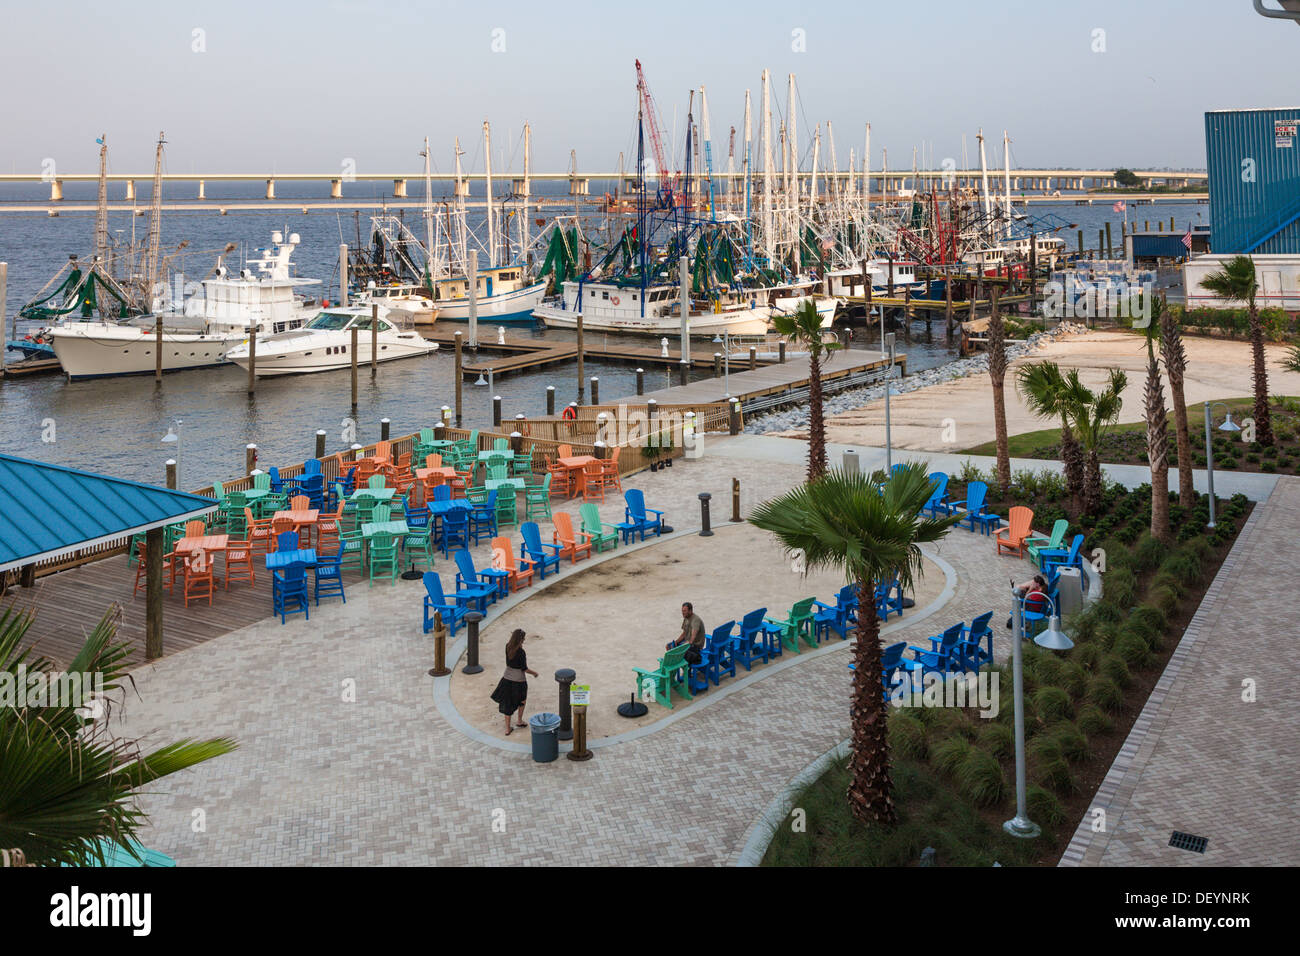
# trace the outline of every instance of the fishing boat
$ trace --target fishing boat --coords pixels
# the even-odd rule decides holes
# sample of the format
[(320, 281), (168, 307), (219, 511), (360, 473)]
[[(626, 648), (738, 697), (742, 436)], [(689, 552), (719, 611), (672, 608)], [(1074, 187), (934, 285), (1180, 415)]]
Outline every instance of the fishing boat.
[(182, 300), (174, 310), (162, 311), (165, 301), (155, 297), (153, 313), (130, 318), (66, 320), (44, 331), (69, 380), (152, 373), (156, 370), (157, 322), (162, 318), (162, 366), (164, 371), (196, 369), (227, 364), (227, 349), (246, 340), (249, 328), (256, 327), (259, 335), (269, 335), (298, 327), (319, 309), (315, 301), (295, 292), (296, 287), (318, 284), (319, 280), (290, 277), (290, 258), (300, 239), (293, 233), (286, 242), (278, 230), (272, 237), (273, 248), (262, 249), (236, 276), (219, 263), (212, 278), (202, 280), (202, 291)]
[[(422, 338), (400, 311), (377, 307), (377, 318), (373, 317), (374, 304), (358, 304), (346, 307), (331, 307), (323, 310), (303, 326), (258, 338), (253, 374), (260, 378), (336, 370), (350, 367), (352, 363), (351, 345), (353, 330), (357, 331), (356, 362), (367, 365), (375, 355), (380, 363), (425, 355), (437, 350), (438, 344)], [(249, 343), (243, 342), (229, 349), (227, 358), (246, 370), (251, 362)], [(372, 337), (377, 348), (372, 352)]]
[[(537, 306), (531, 314), (551, 328), (576, 328), (578, 315), (582, 316), (584, 330), (665, 336), (680, 334), (681, 328), (681, 308), (680, 289), (676, 284), (632, 285), (615, 282), (568, 281), (563, 283), (561, 296), (555, 301)], [(693, 300), (687, 319), (690, 336), (709, 337), (725, 332), (732, 334), (764, 334), (767, 330), (773, 310), (754, 299), (746, 301), (730, 296), (702, 304)]]

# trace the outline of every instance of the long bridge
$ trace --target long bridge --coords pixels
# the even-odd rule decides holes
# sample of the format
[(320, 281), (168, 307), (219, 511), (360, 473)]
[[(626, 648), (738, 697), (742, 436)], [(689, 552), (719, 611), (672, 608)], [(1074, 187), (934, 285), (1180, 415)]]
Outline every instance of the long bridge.
[[(363, 173), (347, 169), (334, 172), (296, 173), (162, 173), (163, 184), (187, 184), (195, 187), (194, 200), (205, 201), (207, 183), (263, 183), (265, 201), (275, 200), (277, 182), (329, 183), (329, 199), (343, 200), (345, 186), (356, 183), (391, 182), (393, 199), (408, 199), (410, 185), (423, 183), (424, 173)], [(1018, 198), (1066, 198), (1092, 190), (1117, 190), (1115, 170), (1085, 169), (1014, 169), (1010, 171), (1011, 188)], [(638, 178), (625, 172), (600, 172), (522, 173), (508, 171), (494, 174), (494, 183), (509, 183), (509, 196), (530, 197), (532, 183), (567, 183), (569, 197), (589, 196), (592, 182), (617, 184), (625, 194), (637, 192)], [(873, 194), (895, 195), (930, 184), (943, 189), (978, 189), (985, 177), (979, 169), (869, 171)], [(0, 173), (0, 184), (48, 184), (50, 202), (62, 202), (65, 184), (99, 182), (98, 173), (64, 173), (51, 169), (29, 173)], [(1163, 197), (1176, 194), (1150, 192), (1156, 187), (1187, 188), (1208, 183), (1206, 171), (1133, 170), (1145, 193)], [(108, 183), (125, 184), (125, 202), (136, 201), (138, 182), (152, 182), (152, 173), (107, 173)], [(744, 181), (744, 173), (716, 172), (712, 174), (691, 173), (692, 188), (704, 186), (710, 181), (731, 188)], [(859, 171), (817, 172), (816, 181), (842, 189), (862, 181), (863, 173)], [(1005, 187), (1005, 171), (990, 169), (987, 176), (990, 192), (997, 194)], [(484, 172), (461, 174), (461, 192), (467, 197), (474, 183), (486, 181)], [(453, 173), (434, 173), (429, 178), (440, 185), (455, 184), (458, 177)], [(762, 188), (763, 174), (750, 172), (751, 186), (756, 195)], [(801, 170), (800, 179), (806, 181), (814, 174)], [(1201, 198), (1199, 193), (1184, 193), (1188, 199)]]

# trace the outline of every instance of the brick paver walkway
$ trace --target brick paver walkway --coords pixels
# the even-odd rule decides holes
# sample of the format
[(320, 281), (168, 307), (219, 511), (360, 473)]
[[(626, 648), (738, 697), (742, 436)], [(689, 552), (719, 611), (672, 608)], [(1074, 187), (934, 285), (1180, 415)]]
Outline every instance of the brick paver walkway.
[[(185, 865), (377, 864), (723, 864), (734, 862), (759, 814), (797, 772), (848, 734), (849, 648), (798, 662), (638, 739), (600, 748), (591, 762), (542, 764), (472, 739), (447, 721), (434, 706), (430, 639), (419, 630), (419, 584), (399, 581), (396, 586), (351, 587), (347, 604), (313, 608), (311, 621), (263, 621), (133, 672), (138, 688), (115, 713), (120, 732), (158, 743), (183, 737), (234, 736), (241, 749), (160, 784), (143, 802), (152, 819), (141, 838)], [(717, 455), (635, 478), (652, 506), (664, 505), (677, 528), (698, 526), (698, 491), (711, 491), (725, 521), (732, 475), (742, 478), (746, 507), (801, 480), (799, 465)], [(934, 552), (956, 570), (957, 586), (944, 608), (922, 621), (919, 607), (891, 623), (886, 639), (919, 643), (951, 622), (1003, 606), (1007, 575), (1025, 571), (1014, 558), (994, 558), (991, 538), (956, 529)], [(536, 683), (539, 697), (555, 694), (549, 674)], [(997, 633), (998, 658), (1010, 653), (1006, 633)], [(710, 585), (725, 600), (725, 574)], [(663, 548), (690, 546), (689, 538), (664, 543)]]
[[(1300, 560), (1300, 479), (1282, 477), (1264, 503), (1258, 505), (1213, 584), (1099, 791), (1093, 805), (1105, 810), (1105, 829), (1094, 832), (1092, 814), (1085, 816), (1061, 865), (1199, 865), (1224, 866), (1294, 865), (1300, 861), (1300, 831), (1296, 829), (1297, 763), (1300, 758), (1292, 677), (1297, 632), (1295, 602), (1291, 590)], [(1204, 854), (1168, 846), (1173, 830), (1209, 838)]]

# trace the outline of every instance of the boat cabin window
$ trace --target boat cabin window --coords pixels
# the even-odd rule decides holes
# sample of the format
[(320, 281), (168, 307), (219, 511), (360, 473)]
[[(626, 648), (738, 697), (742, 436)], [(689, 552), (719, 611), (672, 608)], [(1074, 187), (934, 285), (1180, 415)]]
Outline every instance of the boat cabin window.
[(306, 328), (325, 331), (336, 331), (344, 329), (354, 316), (344, 313), (322, 312), (308, 323)]

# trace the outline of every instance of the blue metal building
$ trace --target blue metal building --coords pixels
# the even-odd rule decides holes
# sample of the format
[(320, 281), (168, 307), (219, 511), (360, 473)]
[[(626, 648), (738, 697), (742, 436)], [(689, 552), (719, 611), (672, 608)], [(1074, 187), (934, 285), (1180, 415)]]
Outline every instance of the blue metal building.
[(1214, 252), (1230, 254), (1300, 254), (1300, 134), (1300, 107), (1295, 108), (1210, 111), (1205, 114), (1208, 180)]

